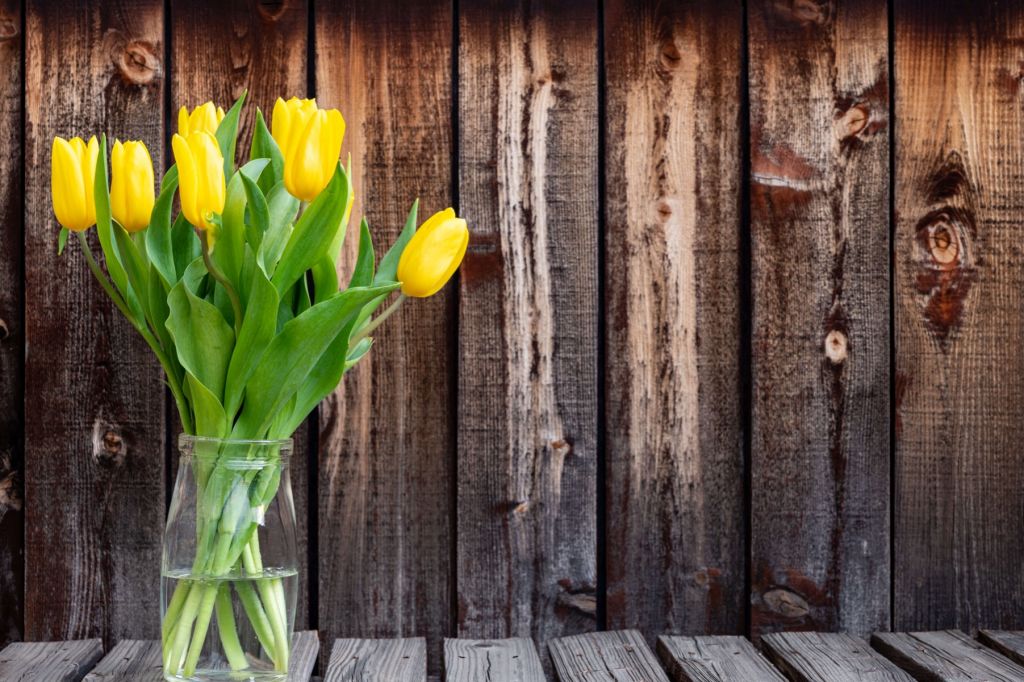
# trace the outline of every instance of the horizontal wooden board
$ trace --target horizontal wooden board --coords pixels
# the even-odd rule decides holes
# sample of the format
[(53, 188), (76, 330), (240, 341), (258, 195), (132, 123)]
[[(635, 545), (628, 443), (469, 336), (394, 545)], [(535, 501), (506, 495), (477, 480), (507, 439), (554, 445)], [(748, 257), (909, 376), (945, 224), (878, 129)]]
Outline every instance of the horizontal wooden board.
[(426, 640), (422, 637), (401, 639), (339, 639), (335, 640), (323, 682), (425, 682), (427, 666)]
[(978, 638), (981, 643), (995, 650), (1019, 664), (1024, 665), (1024, 631), (982, 630), (978, 634)]
[(948, 630), (944, 631), (912, 633), (876, 633), (871, 640), (873, 647), (912, 674), (915, 679), (924, 682), (1019, 682), (1024, 679), (1024, 668), (974, 640), (960, 631)]
[(0, 654), (0, 680), (15, 682), (79, 682), (102, 656), (102, 641), (97, 639), (56, 642), (19, 642), (8, 645)]
[(669, 682), (668, 678), (640, 632), (635, 630), (621, 630), (590, 633), (551, 640), (547, 645), (560, 682)]
[(657, 651), (674, 682), (783, 682), (785, 678), (757, 651), (748, 639), (738, 636), (702, 636), (694, 637), (672, 636), (662, 636), (658, 638)]
[(544, 682), (545, 674), (535, 645), (530, 638), (509, 638), (488, 640), (446, 639), (444, 647), (446, 682)]
[(912, 677), (870, 647), (865, 640), (847, 634), (804, 632), (767, 634), (761, 641), (767, 655), (793, 682), (913, 682)]

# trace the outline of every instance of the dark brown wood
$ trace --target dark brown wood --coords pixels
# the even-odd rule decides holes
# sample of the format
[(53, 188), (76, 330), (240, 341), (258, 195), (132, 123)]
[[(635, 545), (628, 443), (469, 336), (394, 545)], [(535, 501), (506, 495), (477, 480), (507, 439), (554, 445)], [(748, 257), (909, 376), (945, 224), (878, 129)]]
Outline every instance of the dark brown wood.
[(335, 640), (323, 682), (422, 682), (426, 681), (427, 659), (426, 639), (422, 638), (403, 639), (339, 639)]
[(752, 249), (752, 375), (751, 530), (752, 634), (788, 629), (839, 630), (864, 635), (890, 625), (889, 455), (889, 139), (886, 3), (861, 0), (823, 4), (755, 0), (749, 4), (750, 206)]
[[(211, 100), (226, 110), (246, 90), (247, 98), (240, 121), (237, 157), (241, 162), (248, 156), (257, 107), (262, 110), (269, 126), (275, 99), (307, 96), (307, 71), (308, 9), (305, 0), (288, 0), (272, 3), (236, 1), (211, 3), (201, 0), (171, 0), (172, 32), (171, 132), (177, 132), (177, 113), (181, 106), (193, 107)], [(294, 449), (291, 459), (290, 472), (297, 519), (297, 545), (303, 550), (309, 546), (308, 506), (310, 427), (304, 423), (294, 435)], [(301, 628), (309, 626), (310, 583), (307, 553), (300, 550), (298, 607), (295, 626)]]
[(1020, 570), (1024, 546), (1024, 470), (1019, 453), (1024, 430), (1018, 406), (1024, 394), (1024, 356), (1016, 349), (1024, 300), (1024, 267), (1018, 255), (1020, 218), (1024, 203), (1024, 101), (1019, 83), (1019, 41), (1024, 9), (1019, 3), (980, 4), (969, 9), (958, 2), (895, 1), (896, 161), (894, 310), (896, 335), (897, 427), (894, 516), (894, 628), (900, 630), (973, 629), (979, 626), (1007, 629), (1024, 628), (1024, 571)]
[(981, 643), (995, 650), (1019, 664), (1024, 665), (1024, 631), (980, 630), (977, 637)]
[(23, 317), (23, 233), (22, 124), (23, 102), (22, 64), (23, 46), (21, 1), (3, 0), (0, 4), (0, 138), (5, 141), (0, 151), (0, 646), (23, 637), (24, 594), (23, 587), (24, 576), (23, 449), (24, 326)]
[[(347, 376), (343, 386), (321, 406), (319, 494), (320, 616), (318, 625), (326, 642), (336, 637), (426, 636), (434, 673), (440, 668), (442, 640), (451, 630), (450, 572), (455, 408), (452, 404), (455, 376), (451, 363), (455, 296), (443, 292), (427, 300), (411, 300), (375, 336), (374, 349)], [(414, 1), (335, 2), (316, 0), (317, 93), (320, 105), (340, 107), (348, 123), (343, 155), (351, 152), (357, 200), (353, 209), (353, 223), (366, 213), (378, 252), (382, 254), (398, 236), (414, 198), (420, 196), (420, 220), (451, 204), (451, 107), (452, 11), (449, 3)], [(356, 238), (347, 239), (346, 272), (354, 261)]]
[(597, 2), (459, 2), (459, 201), (473, 235), (461, 275), (459, 318), (459, 370), (457, 512), (458, 635), (470, 637), (532, 636), (536, 642), (596, 628), (596, 566), (598, 229)]
[[(121, 640), (84, 679), (84, 682), (163, 682), (162, 664), (161, 645), (159, 641), (149, 640)], [(309, 680), (317, 659), (320, 646), (319, 639), (315, 630), (294, 633), (289, 668), (289, 681), (302, 681)]]
[[(126, 2), (26, 3), (25, 280), (26, 335), (25, 402), (26, 596), (25, 637), (40, 640), (102, 636), (110, 644), (123, 636), (156, 636), (158, 632), (161, 534), (164, 520), (165, 397), (159, 365), (146, 344), (110, 302), (89, 271), (77, 240), (71, 239), (63, 258), (57, 256), (58, 225), (52, 214), (50, 191), (50, 153), (53, 137), (108, 133), (112, 137), (144, 140), (155, 159), (163, 157), (163, 2), (156, 0)], [(92, 229), (93, 251), (101, 252)]]
[(738, 636), (703, 636), (699, 637), (661, 636), (658, 640), (657, 651), (674, 682), (784, 682), (785, 678), (760, 654), (746, 638)]
[(640, 632), (635, 630), (621, 630), (590, 633), (551, 640), (548, 647), (560, 682), (670, 682)]
[(638, 627), (651, 640), (661, 632), (738, 633), (743, 629), (746, 594), (746, 531), (741, 374), (740, 254), (742, 165), (741, 108), (742, 9), (739, 0), (670, 2), (614, 0), (605, 4), (605, 52), (607, 104), (606, 149), (606, 388), (607, 536), (607, 619), (609, 627)]
[(80, 682), (86, 674), (102, 656), (102, 642), (98, 639), (58, 642), (18, 642), (8, 645), (0, 654), (0, 678), (6, 682)]
[(872, 646), (922, 682), (1018, 682), (1024, 679), (1024, 668), (972, 639), (961, 631), (946, 631), (911, 633), (876, 633), (871, 640)]
[(534, 641), (528, 638), (512, 638), (486, 640), (446, 639), (444, 649), (446, 682), (544, 682), (546, 678)]
[(767, 634), (761, 641), (767, 656), (794, 682), (911, 682), (913, 678), (871, 648), (864, 640), (847, 634), (802, 632)]

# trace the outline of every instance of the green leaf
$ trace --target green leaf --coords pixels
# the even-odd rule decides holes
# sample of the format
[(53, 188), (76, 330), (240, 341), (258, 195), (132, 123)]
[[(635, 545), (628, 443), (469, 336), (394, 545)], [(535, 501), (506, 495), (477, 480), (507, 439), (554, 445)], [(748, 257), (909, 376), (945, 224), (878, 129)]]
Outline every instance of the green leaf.
[(367, 222), (364, 216), (360, 224), (360, 239), (357, 260), (347, 287), (369, 286), (373, 281), (374, 275), (374, 252), (372, 242), (372, 236)]
[(250, 246), (254, 251), (258, 249), (264, 235), (269, 228), (269, 209), (266, 198), (256, 182), (244, 174), (241, 174), (248, 206), (248, 211), (250, 219), (246, 225), (246, 238)]
[(225, 377), (235, 341), (234, 332), (217, 309), (210, 303), (193, 295), (183, 281), (173, 287), (167, 300), (170, 312), (166, 325), (174, 341), (179, 361), (184, 369), (192, 373), (219, 399), (223, 396)]
[(193, 226), (189, 223), (183, 214), (179, 214), (172, 225), (170, 233), (173, 257), (176, 277), (167, 280), (170, 282), (180, 280), (189, 266), (201, 255), (201, 244)]
[(94, 189), (94, 196), (97, 221), (97, 233), (104, 255), (106, 268), (115, 286), (129, 305), (130, 310), (138, 316), (138, 322), (142, 322), (141, 310), (137, 300), (130, 290), (126, 273), (115, 240), (110, 205), (107, 160), (106, 137), (104, 133), (101, 138), (97, 160)]
[(242, 95), (238, 98), (219, 124), (215, 135), (220, 149), (224, 158), (224, 170), (226, 178), (230, 178), (234, 171), (235, 165), (235, 155), (237, 140), (237, 133), (241, 107), (246, 97), (247, 91), (243, 91)]
[(172, 366), (171, 370), (175, 375), (175, 379), (180, 383), (182, 379), (182, 373), (180, 364), (177, 359), (173, 340), (166, 327), (166, 322), (169, 315), (169, 309), (167, 301), (169, 286), (157, 269), (155, 264), (151, 262), (149, 266), (148, 289), (146, 293), (147, 297), (147, 307), (156, 335)]
[(279, 292), (287, 291), (298, 278), (320, 260), (326, 253), (342, 224), (348, 197), (348, 184), (343, 168), (338, 164), (333, 177), (327, 186), (306, 210), (300, 218), (291, 235), (273, 275), (272, 281)]
[(184, 284), (189, 291), (194, 295), (202, 297), (200, 294), (200, 287), (203, 281), (207, 277), (208, 272), (201, 256), (198, 256), (186, 267), (179, 281)]
[(292, 227), (299, 205), (299, 201), (289, 194), (282, 183), (278, 183), (268, 194), (269, 225), (257, 253), (257, 260), (268, 276), (272, 276), (292, 232)]
[(381, 260), (378, 270), (374, 278), (375, 283), (396, 281), (398, 263), (402, 253), (415, 232), (417, 228), (418, 198), (413, 204), (407, 218), (405, 226), (398, 239), (387, 252)]
[(61, 227), (58, 238), (58, 247), (57, 251), (58, 255), (61, 255), (66, 246), (67, 240), (69, 235), (69, 231), (66, 227)]
[(345, 369), (346, 372), (367, 354), (371, 347), (373, 342), (372, 338), (367, 337), (360, 340), (355, 347), (351, 348), (346, 358)]
[(270, 161), (266, 159), (256, 159), (246, 164), (233, 175), (227, 185), (227, 193), (216, 243), (212, 256), (230, 282), (238, 288), (244, 255), (246, 194), (242, 178), (247, 175), (251, 179), (256, 179)]
[(270, 159), (270, 164), (261, 175), (258, 183), (264, 194), (268, 195), (275, 185), (283, 180), (283, 174), (284, 162), (282, 153), (267, 127), (261, 110), (257, 107), (256, 122), (250, 152), (250, 159), (263, 158)]
[(113, 223), (112, 227), (118, 250), (121, 255), (132, 290), (140, 295), (139, 302), (143, 313), (151, 319), (148, 308), (148, 265), (141, 255), (131, 237), (121, 225)]
[(394, 290), (398, 284), (379, 287), (352, 288), (314, 306), (285, 325), (268, 347), (246, 386), (244, 407), (232, 433), (233, 437), (257, 437), (264, 434), (277, 413), (300, 388), (321, 357), (338, 335), (368, 301)]
[(277, 330), (278, 293), (260, 268), (253, 268), (248, 302), (238, 337), (227, 372), (224, 403), (227, 413), (233, 417), (240, 405), (244, 387), (255, 369), (266, 348), (272, 340)]
[(228, 421), (225, 411), (220, 402), (210, 389), (206, 386), (190, 372), (185, 372), (190, 391), (192, 405), (195, 417), (195, 427), (196, 435), (217, 438), (223, 438), (227, 431)]
[(172, 164), (166, 172), (161, 181), (160, 188), (161, 194), (171, 183), (178, 184), (178, 171), (175, 164)]
[(177, 278), (171, 229), (171, 218), (174, 195), (177, 187), (177, 181), (176, 176), (161, 192), (155, 203), (151, 216), (150, 223), (145, 233), (146, 248), (150, 259), (167, 282), (176, 282)]

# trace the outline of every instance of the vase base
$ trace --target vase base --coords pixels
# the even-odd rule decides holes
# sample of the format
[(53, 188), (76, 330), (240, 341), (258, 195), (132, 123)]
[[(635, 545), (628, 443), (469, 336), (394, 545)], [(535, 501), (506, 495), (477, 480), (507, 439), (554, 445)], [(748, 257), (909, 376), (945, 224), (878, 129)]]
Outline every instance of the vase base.
[(286, 682), (288, 678), (287, 673), (262, 671), (235, 671), (218, 669), (216, 670), (198, 670), (191, 676), (164, 674), (164, 681), (169, 682)]

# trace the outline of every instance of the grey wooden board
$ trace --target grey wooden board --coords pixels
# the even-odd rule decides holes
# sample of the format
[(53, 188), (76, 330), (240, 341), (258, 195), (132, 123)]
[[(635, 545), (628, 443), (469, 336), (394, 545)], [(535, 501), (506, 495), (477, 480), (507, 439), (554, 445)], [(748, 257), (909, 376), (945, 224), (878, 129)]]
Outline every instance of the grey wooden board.
[(911, 682), (913, 678), (871, 648), (864, 640), (847, 634), (802, 632), (767, 634), (761, 641), (766, 654), (793, 682)]
[(543, 682), (546, 678), (534, 641), (528, 638), (474, 640), (468, 639), (446, 639), (444, 643), (445, 677), (446, 682)]
[[(85, 678), (83, 682), (160, 682), (164, 679), (162, 675), (162, 662), (160, 641), (152, 640), (121, 640)], [(316, 630), (294, 633), (292, 653), (289, 668), (289, 682), (300, 682), (309, 680), (317, 659), (320, 645)]]
[(676, 682), (785, 682), (785, 678), (756, 650), (749, 640), (740, 636), (660, 636), (657, 643), (657, 651), (671, 678)]
[(978, 637), (981, 642), (986, 645), (1020, 664), (1024, 664), (1024, 631), (988, 630), (980, 630)]
[(1024, 679), (1024, 668), (972, 639), (961, 631), (947, 630), (943, 631), (911, 633), (876, 633), (872, 638), (872, 645), (882, 653), (912, 674), (915, 679), (924, 682), (966, 682), (973, 681), (996, 682), (1019, 682)]
[(424, 682), (426, 678), (426, 638), (406, 638), (402, 639), (339, 639), (335, 640), (323, 682)]
[(635, 630), (622, 630), (591, 633), (555, 639), (549, 643), (549, 650), (559, 679), (563, 682), (668, 682), (668, 678), (641, 634)]
[(56, 642), (35, 642), (29, 643), (19, 642), (8, 645), (0, 654), (0, 679), (4, 682), (79, 682), (102, 656), (102, 641), (97, 639)]

